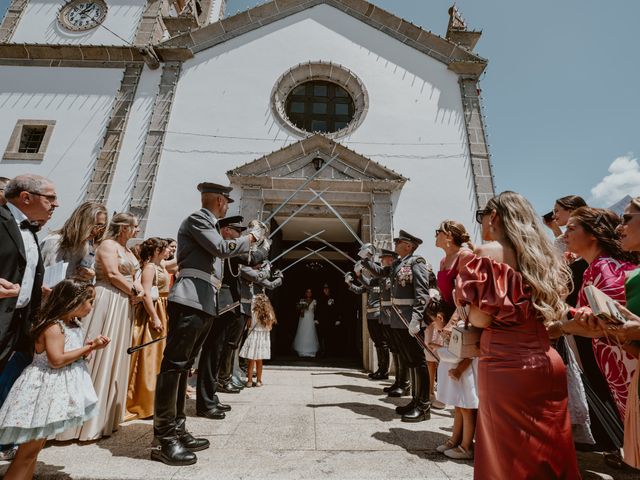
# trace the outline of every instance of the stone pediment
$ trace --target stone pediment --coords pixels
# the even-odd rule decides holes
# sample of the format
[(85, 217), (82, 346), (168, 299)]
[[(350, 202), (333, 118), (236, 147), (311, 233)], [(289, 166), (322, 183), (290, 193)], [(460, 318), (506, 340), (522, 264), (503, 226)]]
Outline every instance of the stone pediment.
[(302, 11), (323, 4), (329, 5), (365, 23), (399, 41), (447, 65), (449, 69), (457, 73), (478, 76), (486, 69), (487, 60), (474, 53), (462, 43), (457, 43), (449, 38), (443, 38), (427, 30), (421, 28), (365, 0), (273, 0), (208, 25), (178, 35), (159, 44), (160, 47), (187, 48), (194, 53), (202, 51), (254, 30)]
[(323, 186), (335, 191), (369, 192), (376, 191), (394, 191), (400, 189), (408, 179), (376, 162), (357, 153), (321, 134), (315, 134), (282, 149), (271, 153), (227, 172), (230, 181), (235, 184), (273, 189), (295, 189), (320, 169), (325, 163), (334, 158), (330, 165), (325, 168), (311, 184), (311, 188)]

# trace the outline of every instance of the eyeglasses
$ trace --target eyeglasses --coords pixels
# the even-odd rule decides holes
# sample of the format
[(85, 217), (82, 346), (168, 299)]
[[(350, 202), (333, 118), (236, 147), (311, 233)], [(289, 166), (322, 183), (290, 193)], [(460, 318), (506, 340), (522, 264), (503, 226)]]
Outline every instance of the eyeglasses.
[(436, 229), (435, 231), (435, 235), (436, 237), (441, 233), (445, 233), (445, 231), (441, 229)]
[(55, 202), (57, 199), (57, 195), (52, 195), (44, 194), (37, 192), (28, 191), (27, 193), (40, 196), (45, 198), (51, 203)]
[(483, 217), (489, 212), (485, 209), (480, 209), (476, 211), (475, 218), (477, 222), (481, 224), (483, 220)]
[(630, 222), (632, 219), (631, 217), (635, 215), (640, 215), (640, 213), (630, 213), (628, 214), (623, 214), (621, 217), (621, 224), (624, 225)]

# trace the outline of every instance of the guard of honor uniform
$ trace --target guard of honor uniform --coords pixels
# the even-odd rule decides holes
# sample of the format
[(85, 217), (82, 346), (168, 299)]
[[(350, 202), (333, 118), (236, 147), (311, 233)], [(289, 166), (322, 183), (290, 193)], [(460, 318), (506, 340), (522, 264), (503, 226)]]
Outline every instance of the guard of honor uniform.
[[(405, 372), (405, 364), (411, 377), (412, 399), (410, 403), (395, 410), (402, 415), (402, 422), (419, 422), (430, 418), (429, 376), (424, 349), (425, 311), (430, 300), (429, 288), (435, 286), (435, 277), (431, 267), (423, 257), (411, 253), (403, 258), (396, 259), (390, 267), (384, 267), (367, 259), (363, 259), (363, 264), (375, 277), (388, 277), (390, 281), (391, 305), (385, 307), (390, 319), (390, 340), (398, 351), (400, 363), (396, 380), (398, 388), (407, 388), (408, 379)], [(399, 235), (394, 242), (402, 240), (419, 246), (423, 241), (401, 229)], [(413, 336), (408, 329), (410, 325), (417, 325), (417, 332)]]

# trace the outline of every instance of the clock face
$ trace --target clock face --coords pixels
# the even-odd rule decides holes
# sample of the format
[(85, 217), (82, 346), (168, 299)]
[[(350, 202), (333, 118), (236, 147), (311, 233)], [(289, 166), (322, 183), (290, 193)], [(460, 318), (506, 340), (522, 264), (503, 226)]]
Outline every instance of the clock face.
[(72, 0), (63, 7), (59, 15), (59, 21), (61, 25), (70, 30), (81, 31), (95, 28), (103, 22), (107, 12), (107, 4), (102, 0)]

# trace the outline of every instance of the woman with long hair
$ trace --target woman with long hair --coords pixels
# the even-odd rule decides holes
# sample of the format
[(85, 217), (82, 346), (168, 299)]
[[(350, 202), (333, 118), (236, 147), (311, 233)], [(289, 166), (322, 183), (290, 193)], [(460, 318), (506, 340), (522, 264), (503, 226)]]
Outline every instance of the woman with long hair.
[[(141, 283), (144, 294), (143, 301), (134, 307), (134, 320), (132, 338), (132, 345), (134, 346), (149, 342), (166, 335), (167, 321), (167, 299), (169, 292), (169, 275), (165, 268), (163, 263), (170, 254), (169, 244), (167, 240), (153, 237), (144, 241), (140, 246), (140, 259), (142, 268)], [(127, 401), (127, 420), (135, 418), (147, 418), (153, 415), (156, 379), (161, 364), (165, 341), (161, 340), (143, 349), (135, 352), (131, 356)]]
[[(627, 273), (637, 268), (636, 255), (632, 253), (623, 251), (617, 231), (621, 218), (610, 210), (586, 207), (581, 207), (573, 212), (568, 221), (565, 239), (568, 250), (585, 259), (589, 265), (583, 276), (583, 283), (578, 296), (578, 307), (589, 307), (584, 289), (587, 285), (593, 285), (607, 295), (622, 304), (626, 304), (625, 285)], [(593, 338), (592, 347), (598, 367), (606, 380), (621, 420), (624, 418), (630, 382), (633, 373), (637, 367), (637, 360), (619, 346), (605, 338)], [(562, 332), (588, 337), (600, 337), (574, 321), (562, 322)]]
[(580, 479), (567, 404), (567, 387), (565, 367), (557, 352), (551, 348), (545, 324), (564, 315), (564, 299), (570, 274), (548, 238), (531, 204), (519, 194), (506, 191), (490, 200), (475, 216), (481, 224), (483, 240), (491, 242), (476, 249), (475, 253), (462, 251), (458, 257), (455, 296), (458, 306), (468, 306), (470, 324), (482, 329), (478, 367), (478, 389), (479, 405), (476, 438), (474, 479), (498, 478), (523, 479), (528, 478)]
[(105, 206), (100, 203), (88, 201), (83, 203), (76, 208), (61, 228), (50, 233), (42, 242), (40, 246), (44, 265), (48, 267), (60, 262), (68, 262), (66, 277), (75, 277), (87, 281), (93, 281), (95, 274), (95, 249), (99, 243), (107, 225), (108, 215)]
[(129, 356), (126, 352), (131, 340), (133, 313), (132, 306), (143, 300), (143, 289), (137, 277), (139, 263), (126, 244), (139, 232), (137, 217), (129, 213), (118, 213), (113, 216), (104, 238), (96, 252), (96, 294), (94, 309), (84, 322), (88, 338), (104, 335), (111, 339), (111, 348), (95, 353), (88, 362), (88, 367), (98, 398), (98, 415), (85, 423), (81, 428), (58, 436), (58, 440), (78, 439), (82, 441), (95, 440), (112, 434), (123, 420), (125, 415), (129, 370)]

